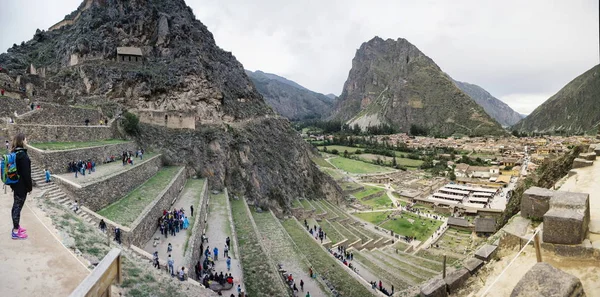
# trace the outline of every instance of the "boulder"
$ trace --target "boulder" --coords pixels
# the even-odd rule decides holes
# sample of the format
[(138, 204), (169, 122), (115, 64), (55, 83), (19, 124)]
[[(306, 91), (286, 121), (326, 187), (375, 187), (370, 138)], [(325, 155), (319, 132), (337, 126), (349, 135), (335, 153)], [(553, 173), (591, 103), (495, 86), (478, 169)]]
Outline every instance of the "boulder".
[(510, 295), (512, 297), (527, 297), (534, 296), (557, 297), (565, 297), (586, 296), (580, 280), (576, 277), (553, 267), (550, 264), (541, 262), (534, 265), (523, 277), (517, 284)]
[(446, 278), (444, 280), (447, 286), (448, 293), (452, 294), (456, 292), (467, 280), (470, 276), (470, 274), (469, 270), (465, 268), (462, 268), (451, 272), (447, 274)]
[(581, 158), (575, 158), (573, 162), (573, 169), (581, 168), (591, 166), (593, 165), (593, 161), (591, 161)]
[(566, 192), (558, 191), (550, 201), (550, 210), (544, 216), (544, 220), (543, 241), (548, 243), (561, 244), (580, 244), (585, 238), (587, 234), (590, 220), (589, 199), (589, 194), (583, 193)]
[(447, 297), (448, 295), (446, 288), (446, 283), (443, 279), (439, 278), (433, 278), (431, 279), (421, 286), (420, 292), (420, 296), (423, 297)]
[(488, 244), (486, 244), (480, 248), (475, 254), (475, 257), (483, 261), (488, 261), (492, 258), (496, 251), (497, 250), (497, 246)]
[(474, 274), (482, 267), (484, 262), (482, 260), (475, 258), (471, 258), (463, 262), (463, 266), (473, 275)]
[(544, 215), (549, 209), (549, 200), (554, 196), (554, 191), (548, 189), (537, 187), (531, 187), (524, 192), (524, 195), (521, 201), (521, 216), (525, 218), (530, 218), (534, 220), (542, 220)]
[(588, 153), (583, 153), (579, 154), (579, 157), (586, 160), (591, 161), (597, 160), (596, 159), (596, 154), (595, 152), (592, 152)]

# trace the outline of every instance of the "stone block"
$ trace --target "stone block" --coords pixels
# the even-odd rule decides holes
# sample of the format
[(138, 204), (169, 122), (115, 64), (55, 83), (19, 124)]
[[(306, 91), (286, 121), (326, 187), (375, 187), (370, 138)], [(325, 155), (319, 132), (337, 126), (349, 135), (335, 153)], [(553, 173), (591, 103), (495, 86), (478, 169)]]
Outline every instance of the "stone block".
[(570, 170), (568, 173), (568, 177), (571, 177), (577, 174), (577, 171), (575, 170)]
[(550, 202), (550, 210), (544, 216), (544, 225), (543, 242), (562, 244), (580, 244), (585, 238), (588, 231), (590, 218), (589, 201), (589, 194), (583, 193), (566, 192), (558, 191)]
[(465, 268), (462, 268), (451, 272), (447, 274), (445, 279), (443, 280), (446, 282), (448, 293), (452, 294), (456, 292), (467, 280), (470, 276), (470, 274), (469, 270)]
[(530, 218), (536, 220), (542, 220), (544, 215), (549, 209), (549, 203), (550, 199), (554, 196), (554, 191), (548, 189), (537, 187), (531, 187), (525, 191), (521, 201), (521, 216), (525, 218)]
[(596, 160), (596, 153), (594, 152), (590, 152), (592, 153), (583, 153), (579, 154), (579, 158), (586, 159), (584, 160), (592, 161)]
[(581, 158), (575, 158), (573, 162), (573, 169), (581, 168), (591, 166), (593, 165), (593, 161), (591, 161)]
[(597, 147), (594, 149), (594, 153), (597, 155), (595, 156), (600, 156), (600, 147)]
[(446, 287), (446, 283), (443, 279), (439, 278), (433, 278), (428, 281), (423, 285), (421, 286), (420, 291), (420, 296), (423, 297), (447, 297), (448, 295)]
[(492, 258), (495, 253), (497, 249), (497, 246), (492, 245), (488, 244), (486, 244), (480, 248), (475, 254), (475, 257), (483, 261), (488, 261)]
[(471, 258), (463, 262), (463, 266), (471, 273), (471, 275), (475, 274), (483, 265), (485, 263), (481, 260), (476, 258)]
[(562, 271), (551, 266), (550, 264), (541, 262), (534, 265), (523, 277), (517, 284), (513, 290), (510, 296), (515, 297), (545, 296), (552, 297), (565, 297), (586, 296), (581, 282), (578, 278), (568, 273)]

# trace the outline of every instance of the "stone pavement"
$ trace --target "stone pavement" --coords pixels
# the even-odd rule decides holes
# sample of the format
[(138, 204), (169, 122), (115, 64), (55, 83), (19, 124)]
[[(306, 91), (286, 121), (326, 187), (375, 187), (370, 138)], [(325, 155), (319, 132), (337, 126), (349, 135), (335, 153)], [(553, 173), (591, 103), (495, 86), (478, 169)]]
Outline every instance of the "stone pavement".
[[(208, 248), (212, 255), (215, 245), (218, 249), (218, 259), (215, 263), (214, 271), (218, 273), (223, 272), (224, 274), (227, 272), (226, 259), (223, 254), (226, 237), (230, 237), (231, 240), (229, 254), (231, 258), (231, 270), (228, 272), (232, 274), (234, 281), (234, 287), (230, 290), (222, 291), (223, 296), (228, 296), (233, 293), (237, 295), (236, 287), (239, 283), (245, 292), (242, 270), (237, 252), (234, 253), (235, 245), (234, 241), (237, 239), (232, 235), (231, 210), (227, 195), (222, 192), (216, 195), (212, 193), (209, 196), (209, 206), (207, 226), (206, 236), (208, 237), (208, 243), (204, 242), (204, 248)], [(204, 260), (204, 255), (201, 259)]]
[[(187, 230), (181, 230), (174, 236), (168, 236), (166, 239), (164, 235), (161, 235), (159, 227), (149, 241), (144, 245), (143, 249), (152, 255), (156, 251), (158, 251), (159, 259), (166, 262), (168, 258), (168, 254), (170, 254), (174, 261), (174, 266), (175, 268), (183, 266), (187, 267), (186, 263), (183, 263), (184, 257), (184, 252), (185, 244), (189, 236), (187, 234)], [(193, 187), (189, 179), (184, 189), (177, 200), (172, 209), (179, 209), (183, 208), (186, 216), (188, 216), (188, 220), (190, 220), (190, 205), (194, 204), (195, 216), (199, 213), (199, 206), (200, 196), (202, 189), (202, 184), (195, 184)], [(160, 243), (155, 247), (153, 246), (154, 238), (160, 238)], [(167, 252), (168, 243), (171, 243), (173, 249), (171, 253)], [(191, 277), (195, 278), (193, 270)], [(190, 229), (193, 223), (190, 221)]]
[(57, 233), (53, 226), (50, 219), (37, 207), (33, 197), (42, 194), (36, 188), (28, 197), (24, 208), (21, 214), (21, 224), (27, 231), (29, 238), (25, 240), (10, 240), (10, 233), (12, 228), (11, 209), (13, 200), (12, 193), (9, 187), (6, 192), (0, 187), (0, 266), (0, 288), (1, 296), (68, 296), (90, 272), (85, 266), (87, 264), (86, 260), (77, 258), (55, 237)]
[(56, 175), (76, 184), (83, 186), (85, 186), (94, 182), (102, 179), (108, 176), (115, 175), (134, 167), (138, 166), (153, 157), (157, 155), (157, 153), (146, 153), (143, 157), (143, 161), (138, 158), (134, 158), (133, 165), (122, 165), (121, 159), (117, 160), (117, 161), (105, 164), (97, 164), (95, 171), (90, 174), (86, 171), (86, 175), (78, 174), (78, 178), (75, 178), (75, 173), (67, 173)]

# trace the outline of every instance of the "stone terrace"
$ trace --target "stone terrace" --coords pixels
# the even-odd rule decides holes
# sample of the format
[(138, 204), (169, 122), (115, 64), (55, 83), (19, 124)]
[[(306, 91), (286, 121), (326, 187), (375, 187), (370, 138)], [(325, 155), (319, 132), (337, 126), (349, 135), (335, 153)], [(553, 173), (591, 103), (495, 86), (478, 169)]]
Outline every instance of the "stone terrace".
[(105, 120), (106, 118), (99, 109), (88, 108), (60, 105), (48, 103), (41, 103), (41, 109), (37, 112), (31, 113), (19, 117), (15, 122), (19, 124), (35, 124), (58, 125), (73, 125), (84, 126), (86, 118), (89, 122), (90, 125), (99, 125), (100, 120)]

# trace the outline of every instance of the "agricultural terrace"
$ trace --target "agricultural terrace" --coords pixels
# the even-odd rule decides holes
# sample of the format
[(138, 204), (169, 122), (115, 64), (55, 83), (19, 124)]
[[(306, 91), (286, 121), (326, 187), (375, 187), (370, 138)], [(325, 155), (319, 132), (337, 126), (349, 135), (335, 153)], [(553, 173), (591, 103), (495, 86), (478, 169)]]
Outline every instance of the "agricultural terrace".
[(122, 198), (101, 210), (97, 213), (110, 220), (125, 226), (128, 226), (135, 221), (145, 208), (147, 206), (165, 189), (181, 168), (176, 166), (162, 167), (156, 174), (145, 182), (140, 186)]
[(108, 140), (91, 141), (83, 142), (51, 142), (37, 143), (33, 143), (30, 145), (41, 150), (65, 150), (83, 148), (93, 147), (98, 146), (111, 145), (125, 143), (130, 142), (126, 140), (114, 139), (110, 139)]
[[(356, 154), (356, 150), (364, 151), (366, 148), (344, 146), (338, 145), (331, 145), (327, 146), (320, 146), (317, 148), (321, 151), (323, 151), (325, 147), (327, 148), (327, 152), (331, 152), (336, 149), (341, 156), (346, 150), (350, 154), (354, 155), (363, 161), (372, 162), (379, 158), (386, 163), (392, 165), (392, 158), (388, 156), (381, 155), (369, 153), (362, 153)], [(409, 153), (393, 151), (396, 157), (396, 163), (401, 166), (417, 168), (423, 164), (423, 160), (417, 160), (404, 157)]]
[(351, 194), (358, 199), (361, 204), (374, 209), (382, 209), (389, 208), (392, 201), (388, 196), (386, 190), (381, 188), (370, 186), (365, 186), (365, 190)]
[(334, 168), (334, 166), (332, 165), (323, 158), (324, 157), (318, 156), (314, 156), (310, 158), (314, 163), (323, 168)]
[(394, 171), (393, 169), (364, 162), (350, 159), (341, 157), (336, 157), (329, 160), (336, 167), (347, 172), (357, 174), (363, 174), (382, 173)]
[(442, 223), (441, 221), (429, 219), (410, 212), (403, 212), (400, 214), (393, 214), (389, 211), (383, 211), (381, 212), (372, 212), (354, 213), (353, 215), (363, 220), (385, 229), (390, 230), (397, 234), (408, 236), (413, 236), (417, 238), (417, 240), (423, 241), (430, 237), (438, 228)]

